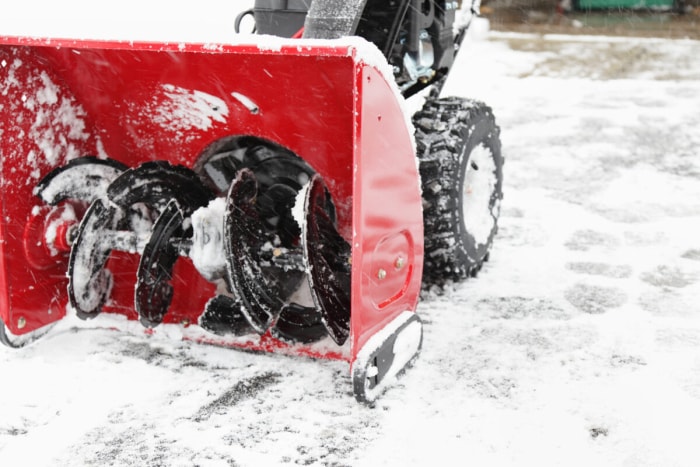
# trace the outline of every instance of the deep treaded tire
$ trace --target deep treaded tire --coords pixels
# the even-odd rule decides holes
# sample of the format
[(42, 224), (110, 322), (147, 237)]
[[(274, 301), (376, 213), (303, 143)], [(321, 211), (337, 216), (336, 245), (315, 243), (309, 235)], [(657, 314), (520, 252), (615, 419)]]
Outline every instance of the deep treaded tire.
[(424, 287), (442, 286), (451, 281), (459, 281), (477, 274), (488, 255), (496, 232), (502, 194), (502, 172), (503, 160), (499, 136), (500, 132), (490, 108), (481, 102), (455, 97), (442, 98), (428, 98), (423, 108), (414, 115), (413, 122), (416, 129), (417, 152), (422, 182), (425, 237), (425, 256), (423, 278)]

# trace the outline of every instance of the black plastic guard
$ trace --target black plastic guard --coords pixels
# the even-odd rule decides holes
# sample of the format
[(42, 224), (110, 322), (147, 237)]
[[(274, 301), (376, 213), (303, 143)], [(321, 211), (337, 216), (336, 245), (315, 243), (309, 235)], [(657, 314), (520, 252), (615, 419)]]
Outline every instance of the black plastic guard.
[(254, 333), (254, 330), (241, 310), (243, 305), (240, 300), (224, 295), (217, 295), (208, 302), (204, 312), (199, 319), (199, 325), (204, 329), (215, 334), (223, 336), (228, 335), (240, 336)]
[(334, 219), (334, 207), (329, 193), (321, 177), (317, 175), (312, 178), (305, 204), (305, 224), (303, 228), (303, 244), (305, 261), (310, 269), (309, 280), (314, 302), (321, 313), (321, 319), (332, 339), (339, 345), (343, 345), (350, 333), (351, 285), (351, 247), (336, 230)]
[(287, 305), (282, 309), (276, 322), (271, 332), (273, 336), (283, 341), (307, 343), (315, 342), (321, 339), (327, 335), (326, 327), (323, 322), (320, 314), (315, 307), (307, 307), (294, 303)]

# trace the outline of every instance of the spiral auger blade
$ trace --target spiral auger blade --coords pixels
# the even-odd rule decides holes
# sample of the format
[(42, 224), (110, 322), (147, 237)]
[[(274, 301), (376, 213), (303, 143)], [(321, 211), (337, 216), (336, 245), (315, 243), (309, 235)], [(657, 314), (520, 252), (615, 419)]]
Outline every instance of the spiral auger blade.
[(109, 239), (103, 233), (115, 231), (118, 224), (121, 219), (121, 212), (113, 206), (106, 204), (98, 198), (90, 206), (80, 224), (77, 235), (72, 245), (69, 261), (68, 272), (69, 281), (68, 288), (69, 301), (79, 317), (83, 319), (95, 317), (100, 311), (108, 297), (112, 284), (112, 275), (104, 266), (112, 250)]
[(173, 294), (172, 277), (172, 270), (179, 256), (178, 245), (170, 240), (176, 237), (184, 237), (183, 223), (185, 219), (182, 211), (175, 200), (171, 200), (157, 219), (153, 226), (149, 240), (144, 249), (139, 263), (135, 293), (135, 307), (139, 315), (140, 322), (146, 327), (151, 328), (161, 323), (171, 303)]
[(135, 292), (135, 307), (142, 324), (147, 327), (154, 327), (161, 323), (168, 310), (172, 300), (173, 292), (171, 281), (173, 268), (180, 254), (179, 244), (187, 242), (192, 236), (192, 229), (183, 225), (195, 210), (208, 204), (214, 197), (213, 193), (206, 187), (192, 170), (182, 166), (175, 166), (163, 161), (147, 162), (135, 169), (126, 172), (109, 186), (108, 193), (111, 201), (126, 210), (139, 203), (143, 203), (152, 211), (157, 214), (140, 259)]
[[(273, 337), (289, 343), (311, 343), (321, 339), (327, 335), (326, 327), (308, 289), (307, 271), (301, 246), (301, 227), (294, 218), (292, 212), (298, 197), (306, 198), (305, 190), (301, 194), (289, 183), (262, 183), (251, 170), (242, 169), (231, 186), (227, 201), (224, 226), (228, 276), (230, 289), (237, 294), (238, 300), (230, 302), (230, 317), (235, 325), (233, 331), (240, 332), (245, 328), (236, 317), (239, 312), (246, 318), (250, 327), (260, 334), (270, 331)], [(271, 216), (283, 220), (272, 225), (269, 221)]]
[(215, 195), (203, 184), (195, 172), (183, 166), (173, 165), (166, 161), (152, 161), (126, 171), (111, 183), (108, 188), (107, 193), (109, 200), (121, 208), (126, 209), (138, 203), (143, 203), (153, 210), (161, 212), (172, 199), (177, 201), (186, 217), (199, 207), (206, 205)]
[(69, 282), (68, 287), (69, 300), (79, 317), (83, 319), (93, 317), (97, 314), (106, 300), (112, 283), (111, 274), (103, 268), (111, 250), (100, 232), (114, 230), (120, 219), (120, 213), (105, 202), (109, 185), (128, 169), (123, 163), (110, 159), (99, 159), (93, 156), (86, 156), (71, 160), (65, 165), (51, 171), (36, 186), (34, 192), (45, 203), (57, 209), (65, 202), (74, 206), (89, 206), (76, 230), (72, 231), (68, 271)]
[(302, 243), (305, 262), (309, 270), (308, 278), (313, 300), (320, 313), (322, 322), (331, 338), (341, 346), (348, 338), (350, 331), (351, 265), (351, 247), (338, 232), (335, 225), (335, 209), (329, 192), (320, 176), (316, 175), (312, 179), (306, 195), (304, 224), (302, 228)]
[(179, 254), (178, 241), (186, 241), (191, 231), (182, 227), (185, 220), (198, 208), (205, 205), (214, 197), (191, 169), (159, 161), (146, 163), (138, 167), (124, 171), (109, 184), (104, 192), (104, 199), (94, 200), (81, 223), (71, 249), (68, 274), (69, 278), (69, 299), (80, 317), (91, 317), (97, 315), (108, 298), (112, 283), (111, 274), (104, 267), (113, 249), (142, 254), (138, 270), (135, 294), (135, 307), (143, 324), (151, 328), (160, 323), (166, 313), (172, 298), (172, 269)]
[(106, 196), (108, 186), (122, 173), (127, 170), (127, 166), (112, 159), (99, 159), (94, 156), (86, 156), (71, 160), (68, 164), (55, 169), (45, 176), (35, 187), (35, 192), (45, 203), (54, 206), (65, 200), (76, 200), (91, 203), (95, 200)]
[(243, 304), (241, 310), (253, 329), (260, 334), (265, 333), (285, 304), (275, 293), (279, 288), (276, 278), (266, 275), (262, 266), (262, 248), (268, 238), (256, 203), (258, 195), (258, 183), (253, 172), (247, 169), (241, 169), (231, 185), (227, 196), (224, 226), (225, 239), (224, 244), (227, 260), (227, 275), (230, 288), (237, 292)]
[[(329, 335), (336, 343), (343, 345), (349, 334), (350, 298), (350, 247), (335, 229), (335, 211), (329, 194), (320, 177), (316, 175), (294, 198), (302, 198), (305, 213), (299, 218), (300, 235), (286, 253), (292, 266), (283, 267), (284, 261), (267, 254), (271, 243), (279, 239), (266, 226), (262, 216), (266, 205), (259, 200), (270, 196), (270, 192), (262, 193), (256, 175), (248, 169), (242, 169), (231, 186), (228, 196), (224, 226), (228, 276), (230, 287), (240, 298), (240, 310), (256, 332), (262, 334), (269, 329), (273, 336), (284, 341), (310, 343)], [(278, 203), (286, 206), (289, 217), (294, 203)]]

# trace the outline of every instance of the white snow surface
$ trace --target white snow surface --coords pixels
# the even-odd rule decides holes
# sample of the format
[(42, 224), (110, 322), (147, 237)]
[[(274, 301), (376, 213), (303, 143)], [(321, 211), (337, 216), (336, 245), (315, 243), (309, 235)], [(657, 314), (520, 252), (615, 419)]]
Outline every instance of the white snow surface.
[[(417, 309), (424, 323), (423, 351), (413, 367), (372, 407), (358, 405), (352, 397), (347, 363), (236, 351), (179, 341), (173, 328), (158, 328), (153, 335), (113, 331), (100, 319), (84, 323), (70, 316), (35, 344), (20, 350), (0, 348), (0, 465), (54, 466), (58, 465), (225, 466), (311, 465), (394, 466), (457, 465), (494, 466), (696, 466), (700, 457), (700, 241), (700, 47), (699, 42), (617, 38), (543, 37), (491, 33), (488, 39), (466, 44), (444, 92), (477, 98), (490, 104), (502, 129), (505, 181), (500, 228), (492, 254), (478, 278), (425, 297)], [(19, 22), (41, 34), (42, 27), (66, 27), (67, 4), (105, 18), (90, 27), (113, 27), (121, 36), (163, 26), (181, 9), (168, 2), (82, 2), (74, 0), (37, 9), (34, 1), (3, 6), (2, 33), (16, 33)], [(239, 2), (221, 4), (230, 10), (212, 9), (209, 2), (197, 2), (187, 13), (200, 9), (206, 21), (189, 20), (188, 35), (215, 20), (232, 19)], [(137, 26), (125, 30), (124, 21), (135, 18)], [(10, 15), (27, 7), (26, 16)]]
[[(34, 118), (28, 136), (37, 146), (39, 153), (32, 151), (26, 155), (25, 163), (34, 169), (25, 183), (35, 184), (40, 176), (39, 167), (43, 164), (56, 165), (62, 161), (68, 161), (79, 156), (78, 146), (89, 137), (85, 130), (84, 109), (74, 101), (73, 97), (61, 95), (61, 90), (45, 72), (31, 74), (27, 81), (31, 86), (21, 97), (21, 106), (34, 113)], [(4, 108), (5, 102), (13, 89), (17, 89), (21, 84), (17, 77), (18, 69), (24, 65), (21, 59), (15, 58), (10, 64), (4, 59), (0, 64), (0, 109)], [(8, 101), (8, 105), (17, 103)]]
[(188, 90), (166, 83), (163, 87), (163, 95), (168, 99), (160, 100), (158, 106), (152, 109), (147, 108), (143, 110), (153, 115), (153, 119), (165, 129), (172, 127), (182, 130), (188, 130), (192, 128), (207, 130), (212, 127), (213, 121), (225, 123), (229, 113), (228, 107), (222, 99), (197, 90)]
[(191, 217), (193, 232), (192, 246), (189, 256), (198, 271), (207, 279), (211, 280), (219, 278), (225, 270), (226, 265), (224, 249), (224, 228), (223, 221), (226, 209), (226, 201), (223, 197), (214, 199), (205, 207), (200, 208), (193, 213)]

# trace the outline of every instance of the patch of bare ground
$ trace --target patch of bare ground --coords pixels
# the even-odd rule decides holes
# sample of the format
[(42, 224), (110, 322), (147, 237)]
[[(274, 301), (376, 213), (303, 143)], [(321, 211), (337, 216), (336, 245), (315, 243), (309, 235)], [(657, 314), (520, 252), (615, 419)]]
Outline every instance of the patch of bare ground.
[(700, 1), (693, 0), (699, 4), (687, 3), (683, 13), (673, 10), (664, 11), (646, 10), (629, 10), (613, 9), (584, 11), (580, 10), (562, 11), (556, 0), (545, 1), (539, 0), (495, 0), (482, 3), (482, 15), (490, 20), (491, 30), (540, 34), (603, 35), (634, 37), (649, 37), (700, 40)]

